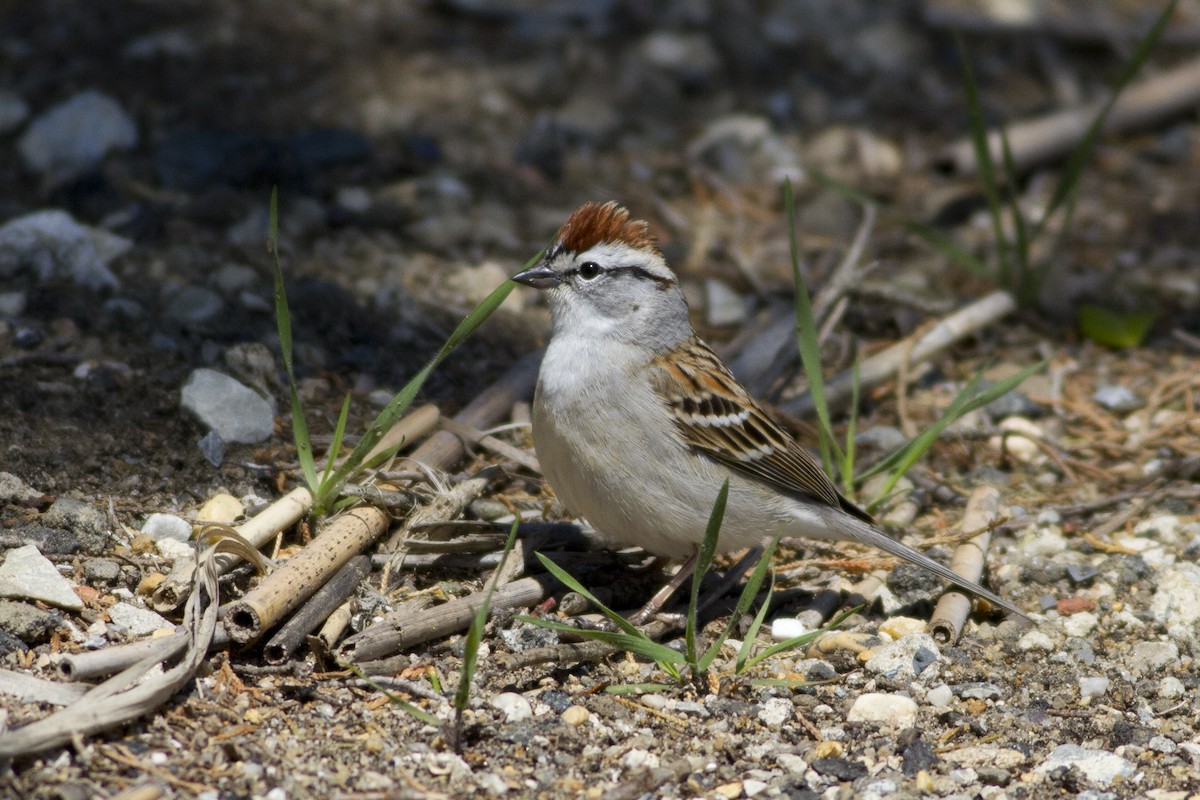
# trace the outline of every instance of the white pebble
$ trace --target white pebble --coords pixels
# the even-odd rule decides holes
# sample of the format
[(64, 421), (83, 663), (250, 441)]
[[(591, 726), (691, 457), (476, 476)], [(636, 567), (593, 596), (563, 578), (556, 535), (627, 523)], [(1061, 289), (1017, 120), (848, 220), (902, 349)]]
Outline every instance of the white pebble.
[(489, 702), (491, 706), (505, 715), (507, 721), (514, 722), (531, 718), (533, 714), (532, 707), (528, 699), (522, 695), (512, 692), (503, 692), (491, 698)]
[(954, 696), (953, 692), (949, 686), (943, 684), (926, 692), (926, 700), (932, 705), (938, 707), (947, 707), (952, 701)]
[(784, 641), (810, 632), (809, 630), (801, 620), (794, 618), (780, 618), (775, 620), (771, 624), (771, 637), (776, 641)]
[(1023, 651), (1027, 651), (1039, 650), (1048, 652), (1054, 649), (1054, 644), (1051, 638), (1046, 634), (1040, 631), (1033, 630), (1022, 636), (1018, 642), (1018, 647)]
[(1065, 632), (1070, 636), (1085, 637), (1094, 629), (1098, 622), (1096, 615), (1090, 612), (1083, 611), (1064, 618), (1062, 622), (1062, 626)]
[(1102, 676), (1095, 676), (1093, 677), (1085, 677), (1079, 679), (1080, 693), (1081, 697), (1087, 699), (1102, 697), (1107, 691), (1110, 685), (1109, 678)]
[(916, 719), (918, 707), (915, 701), (905, 695), (877, 693), (866, 693), (857, 698), (849, 711), (847, 719), (852, 722), (874, 722), (889, 723), (898, 727), (911, 726)]
[(1182, 682), (1173, 676), (1167, 676), (1159, 682), (1157, 691), (1159, 698), (1168, 699), (1178, 697), (1184, 694), (1185, 688)]

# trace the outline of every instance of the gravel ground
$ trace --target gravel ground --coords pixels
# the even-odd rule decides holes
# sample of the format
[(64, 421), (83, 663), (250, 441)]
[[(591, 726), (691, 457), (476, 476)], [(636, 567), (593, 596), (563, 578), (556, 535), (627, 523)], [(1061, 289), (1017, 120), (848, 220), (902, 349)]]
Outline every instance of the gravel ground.
[[(299, 483), (274, 329), (266, 208), (271, 186), (279, 185), (281, 240), (302, 396), (319, 452), (327, 447), (344, 394), (353, 396), (352, 435), (433, 355), (462, 315), (533, 254), (580, 201), (617, 198), (647, 220), (684, 280), (702, 334), (735, 351), (792, 294), (781, 180), (795, 180), (805, 278), (819, 290), (857, 232), (863, 208), (811, 179), (813, 167), (871, 194), (882, 208), (861, 260), (874, 266), (855, 286), (823, 353), (830, 375), (995, 288), (926, 244), (903, 221), (920, 220), (986, 261), (997, 251), (979, 184), (940, 165), (936, 155), (967, 131), (962, 80), (943, 2), (604, 2), (546, 5), (518, 2), (215, 2), (80, 4), (35, 1), (3, 8), (0, 60), (0, 294), (0, 670), (51, 679), (61, 654), (115, 645), (177, 622), (148, 613), (147, 594), (182, 552), (201, 505), (221, 491), (260, 507)], [(1047, 368), (1015, 392), (957, 422), (911, 475), (913, 486), (883, 514), (909, 542), (947, 557), (965, 498), (979, 485), (999, 488), (1006, 511), (989, 553), (990, 586), (1033, 616), (1034, 626), (980, 614), (951, 645), (922, 633), (939, 584), (874, 552), (822, 546), (777, 556), (782, 615), (797, 611), (820, 590), (854, 590), (868, 573), (892, 567), (877, 601), (817, 648), (780, 654), (739, 676), (726, 649), (705, 681), (675, 686), (656, 665), (628, 657), (504, 670), (501, 656), (544, 641), (544, 633), (501, 613), (489, 623), (460, 743), (386, 699), (386, 687), (448, 724), (464, 647), (459, 634), (407, 649), (407, 663), (369, 683), (310, 656), (270, 670), (259, 647), (215, 651), (186, 690), (135, 723), (6, 765), (0, 795), (44, 798), (113, 797), (139, 783), (166, 797), (737, 797), (1187, 798), (1200, 794), (1200, 566), (1200, 421), (1195, 412), (1200, 383), (1200, 136), (1194, 110), (1104, 143), (1083, 176), (1072, 216), (1037, 241), (1034, 258), (1051, 264), (1030, 305), (895, 381), (867, 393), (858, 420), (863, 452), (931, 422), (977, 370), (993, 380), (1044, 359)], [(1013, 120), (1102, 96), (1149, 19), (1139, 4), (1114, 4), (1029, 34), (990, 23), (967, 40), (989, 120)], [(523, 288), (427, 383), (422, 397), (454, 413), (545, 339), (548, 314)], [(416, 595), (448, 600), (479, 589), (483, 572), (439, 569), (359, 588), (357, 625)], [(563, 519), (538, 474), (509, 463), (465, 518)], [(1090, 304), (1118, 313), (1111, 331), (1147, 312), (1148, 333), (1121, 349), (1080, 333), (1078, 310)], [(1190, 56), (1198, 15), (1185, 3), (1145, 73), (1158, 73)], [(1023, 174), (1016, 194), (1031, 214), (1049, 201), (1061, 163)], [(0, 693), (0, 728), (17, 728), (54, 710), (17, 692)], [(785, 408), (803, 383), (793, 363), (767, 376), (758, 393)], [(593, 585), (645, 593), (623, 568), (607, 561), (585, 577)], [(448, 483), (500, 459), (481, 448), (447, 477)], [(280, 543), (285, 558), (311, 535), (299, 529)], [(252, 581), (244, 570), (222, 585), (234, 597)], [(495, 436), (532, 453), (521, 428)]]

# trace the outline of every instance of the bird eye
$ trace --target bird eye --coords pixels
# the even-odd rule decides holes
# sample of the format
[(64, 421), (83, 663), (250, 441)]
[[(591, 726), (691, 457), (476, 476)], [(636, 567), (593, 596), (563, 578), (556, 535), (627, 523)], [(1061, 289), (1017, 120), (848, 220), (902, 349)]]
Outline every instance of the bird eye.
[(598, 277), (602, 271), (600, 265), (595, 262), (584, 262), (578, 269), (579, 275), (585, 280), (592, 280)]

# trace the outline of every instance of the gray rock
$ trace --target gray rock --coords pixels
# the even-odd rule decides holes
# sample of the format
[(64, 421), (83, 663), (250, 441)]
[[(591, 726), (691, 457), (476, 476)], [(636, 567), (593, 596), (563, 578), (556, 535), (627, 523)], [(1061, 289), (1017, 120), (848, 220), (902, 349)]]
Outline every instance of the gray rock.
[(29, 106), (21, 97), (10, 91), (0, 89), (0, 135), (5, 135), (15, 130), (26, 120), (30, 112)]
[(917, 633), (905, 636), (882, 647), (866, 662), (865, 667), (868, 672), (886, 677), (893, 680), (907, 682), (912, 681), (939, 659), (939, 650), (933, 638), (927, 634)]
[(42, 610), (28, 603), (0, 600), (0, 632), (8, 634), (29, 645), (38, 644), (47, 640), (51, 631), (55, 630), (62, 622), (62, 618), (57, 614)]
[(79, 93), (36, 118), (18, 142), (18, 151), (28, 168), (56, 184), (81, 175), (93, 168), (111, 151), (132, 149), (138, 142), (137, 126), (116, 100), (99, 92), (89, 90)]
[(1111, 752), (1095, 749), (1087, 749), (1075, 744), (1066, 744), (1058, 746), (1034, 771), (1045, 774), (1061, 767), (1078, 767), (1089, 780), (1099, 784), (1108, 785), (1118, 777), (1128, 777), (1134, 772), (1135, 764)]
[(274, 432), (273, 410), (270, 404), (255, 392), (227, 375), (208, 368), (199, 368), (192, 373), (182, 388), (181, 399), (182, 408), (196, 417), (203, 425), (217, 432), (225, 442), (256, 443), (268, 439)]
[(1131, 390), (1124, 386), (1111, 384), (1103, 386), (1096, 390), (1092, 396), (1092, 400), (1104, 408), (1115, 413), (1127, 413), (1137, 410), (1145, 405), (1145, 401)]
[(1000, 700), (1004, 695), (1004, 691), (998, 686), (994, 684), (985, 682), (978, 682), (958, 686), (958, 694), (965, 699)]
[(0, 472), (0, 502), (18, 502), (32, 500), (40, 496), (40, 493), (22, 481), (19, 477), (7, 472)]
[(185, 286), (167, 300), (163, 312), (165, 317), (188, 329), (196, 329), (220, 315), (226, 306), (220, 295), (208, 288), (196, 286)]
[(258, 273), (251, 267), (236, 263), (228, 262), (219, 267), (209, 278), (210, 282), (223, 294), (229, 297), (235, 296), (241, 292), (256, 287), (260, 282)]
[(148, 516), (141, 528), (141, 532), (150, 536), (157, 542), (168, 538), (187, 543), (192, 537), (192, 524), (174, 514), (154, 513)]
[(112, 623), (121, 627), (129, 638), (140, 638), (161, 629), (174, 629), (174, 625), (153, 611), (138, 607), (129, 603), (122, 602), (114, 605), (108, 609), (109, 617)]
[(42, 521), (47, 527), (63, 529), (77, 538), (85, 553), (92, 555), (104, 555), (110, 549), (111, 535), (106, 518), (102, 512), (85, 502), (70, 498), (60, 497), (50, 507), (43, 516)]
[(202, 454), (209, 463), (216, 467), (220, 467), (223, 462), (225, 455), (225, 443), (217, 431), (212, 430), (199, 440), (198, 446)]
[(75, 611), (83, 610), (83, 602), (73, 590), (72, 585), (34, 545), (30, 544), (9, 551), (0, 569), (0, 597), (41, 601), (47, 604)]
[(118, 287), (118, 281), (107, 265), (132, 248), (132, 242), (103, 230), (82, 225), (62, 210), (44, 210), (13, 218), (0, 227), (0, 278), (10, 278), (23, 268), (32, 270), (40, 281), (67, 278), (82, 287), (94, 290)]
[(1134, 645), (1126, 659), (1125, 665), (1131, 672), (1142, 675), (1151, 674), (1177, 663), (1179, 658), (1179, 648), (1174, 642), (1166, 641), (1143, 641)]
[(95, 558), (84, 561), (82, 565), (85, 578), (89, 584), (98, 584), (109, 585), (117, 582), (121, 574), (120, 566), (117, 562), (110, 559)]

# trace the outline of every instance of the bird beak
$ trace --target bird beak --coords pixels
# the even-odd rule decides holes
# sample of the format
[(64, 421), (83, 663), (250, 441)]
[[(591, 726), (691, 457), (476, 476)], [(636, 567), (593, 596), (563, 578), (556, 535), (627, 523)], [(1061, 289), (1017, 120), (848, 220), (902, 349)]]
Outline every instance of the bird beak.
[(556, 271), (543, 263), (532, 268), (525, 270), (514, 276), (511, 280), (540, 290), (554, 288), (562, 283), (562, 279)]

